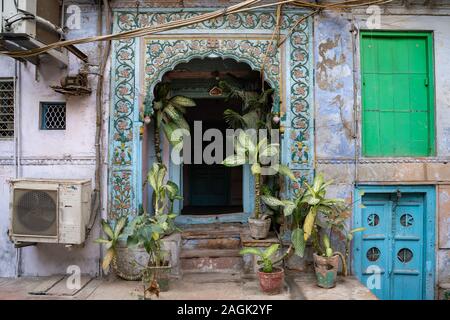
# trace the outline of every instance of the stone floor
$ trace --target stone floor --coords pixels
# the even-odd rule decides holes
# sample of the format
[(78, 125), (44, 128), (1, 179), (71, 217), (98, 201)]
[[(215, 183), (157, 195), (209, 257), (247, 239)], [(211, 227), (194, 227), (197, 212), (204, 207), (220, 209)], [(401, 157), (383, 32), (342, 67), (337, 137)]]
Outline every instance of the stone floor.
[[(270, 296), (261, 293), (256, 279), (243, 278), (238, 274), (199, 274), (187, 274), (181, 279), (171, 281), (169, 291), (161, 293), (159, 299), (164, 300), (269, 300), (275, 299), (288, 300), (353, 300), (358, 299), (371, 300), (376, 299), (371, 292), (367, 289), (354, 277), (339, 278), (337, 286), (332, 289), (323, 289), (316, 286), (314, 276), (306, 273), (287, 273), (284, 290), (281, 294)], [(94, 279), (87, 277), (81, 278), (81, 289), (68, 289), (67, 284), (67, 279), (62, 276), (53, 277), (37, 278), (26, 277), (17, 279), (0, 278), (0, 300), (32, 299), (30, 300), (49, 299), (105, 300), (127, 300), (140, 299), (142, 295), (142, 283), (126, 281), (115, 278)]]

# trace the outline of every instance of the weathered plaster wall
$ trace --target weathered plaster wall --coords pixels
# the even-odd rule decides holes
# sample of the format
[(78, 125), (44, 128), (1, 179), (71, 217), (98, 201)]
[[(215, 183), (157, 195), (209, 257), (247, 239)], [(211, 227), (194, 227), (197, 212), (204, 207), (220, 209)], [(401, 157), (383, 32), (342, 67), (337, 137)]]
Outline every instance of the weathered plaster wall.
[[(95, 97), (96, 76), (89, 76), (90, 84), (94, 91), (90, 96), (80, 97), (66, 97), (53, 91), (48, 85), (58, 84), (61, 78), (68, 74), (77, 74), (81, 62), (74, 57), (70, 56), (69, 68), (61, 69), (49, 63), (43, 63), (37, 71), (33, 64), (22, 64), (19, 77), (20, 85), (20, 138), (20, 149), (21, 165), (19, 171), (19, 177), (66, 179), (93, 179), (95, 167), (95, 122), (96, 118)], [(21, 258), (19, 264), (20, 275), (45, 275), (65, 273), (68, 265), (79, 265), (82, 273), (97, 274), (99, 269), (100, 247), (92, 242), (101, 233), (97, 226), (92, 231), (84, 246), (67, 248), (63, 245), (45, 244), (21, 249)], [(14, 154), (14, 141), (0, 140), (0, 276), (16, 276), (16, 251), (6, 235), (9, 222), (9, 187), (7, 180), (15, 177)], [(39, 105), (41, 101), (59, 101), (67, 103), (66, 130), (39, 130)], [(68, 38), (75, 38), (97, 34), (97, 5), (81, 5), (82, 12), (81, 29), (69, 31)], [(0, 56), (0, 77), (13, 77), (15, 60)], [(98, 64), (98, 44), (86, 44), (78, 47), (88, 55), (91, 63)], [(105, 103), (109, 107), (109, 100)], [(105, 94), (109, 94), (108, 89)]]
[[(435, 82), (436, 100), (435, 104), (436, 116), (436, 147), (437, 153), (435, 157), (415, 159), (411, 158), (374, 159), (361, 157), (361, 130), (360, 125), (361, 105), (359, 55), (359, 35), (352, 39), (352, 25), (359, 29), (366, 29), (366, 16), (355, 14), (338, 14), (326, 12), (315, 18), (315, 111), (316, 171), (325, 173), (326, 177), (335, 180), (332, 193), (348, 199), (353, 199), (354, 183), (399, 184), (441, 184), (438, 188), (436, 239), (438, 239), (436, 247), (436, 278), (439, 283), (450, 283), (450, 268), (449, 237), (450, 223), (449, 214), (450, 152), (450, 65), (450, 36), (449, 32), (450, 18), (449, 13), (438, 16), (413, 16), (403, 15), (409, 11), (404, 10), (396, 10), (399, 15), (382, 15), (381, 22), (382, 29), (397, 30), (411, 30), (432, 31), (434, 36)], [(354, 104), (357, 110), (358, 130), (355, 130)], [(354, 167), (356, 158), (358, 165)]]

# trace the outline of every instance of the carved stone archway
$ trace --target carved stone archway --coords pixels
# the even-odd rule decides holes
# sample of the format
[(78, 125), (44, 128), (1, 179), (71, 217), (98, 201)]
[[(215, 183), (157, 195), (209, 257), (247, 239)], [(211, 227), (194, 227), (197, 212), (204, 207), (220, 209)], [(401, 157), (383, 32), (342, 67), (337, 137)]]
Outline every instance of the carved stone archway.
[[(274, 108), (281, 113), (282, 125), (285, 129), (282, 153), (282, 160), (292, 168), (300, 181), (310, 177), (312, 173), (312, 160), (311, 153), (312, 145), (311, 106), (310, 51), (310, 21), (301, 22), (292, 33), (288, 33), (289, 29), (304, 12), (285, 12), (282, 21), (282, 33), (289, 37), (283, 46), (278, 51), (268, 52), (271, 37), (275, 24), (274, 14), (267, 12), (258, 12), (235, 14), (202, 23), (168, 34), (153, 36), (139, 41), (135, 39), (114, 42), (112, 58), (112, 102), (110, 126), (110, 147), (109, 202), (108, 211), (111, 218), (135, 213), (142, 202), (142, 183), (139, 172), (142, 166), (140, 132), (142, 124), (140, 115), (143, 107), (142, 97), (148, 92), (151, 100), (155, 85), (160, 82), (164, 73), (171, 70), (178, 64), (196, 58), (214, 57), (229, 58), (249, 64), (253, 69), (259, 71), (264, 63), (265, 80), (276, 90)], [(179, 13), (168, 12), (135, 14), (127, 12), (115, 12), (115, 31), (118, 32), (189, 17), (200, 13), (189, 11)], [(300, 183), (293, 183), (292, 187), (297, 189)], [(213, 35), (207, 33), (211, 29), (215, 30)]]

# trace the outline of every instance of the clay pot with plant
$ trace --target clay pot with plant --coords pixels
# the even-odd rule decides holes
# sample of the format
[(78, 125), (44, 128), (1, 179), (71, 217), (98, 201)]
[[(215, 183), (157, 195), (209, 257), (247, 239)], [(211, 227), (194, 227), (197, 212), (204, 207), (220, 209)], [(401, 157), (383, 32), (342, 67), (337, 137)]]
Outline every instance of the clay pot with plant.
[[(279, 156), (279, 145), (271, 142), (267, 139), (262, 139), (259, 142), (248, 134), (240, 134), (237, 139), (236, 150), (237, 155), (229, 157), (222, 163), (227, 166), (238, 166), (246, 164), (251, 164), (251, 172), (254, 178), (254, 215), (248, 219), (251, 236), (255, 239), (262, 239), (266, 238), (271, 226), (271, 219), (270, 215), (261, 213), (261, 187), (263, 183), (263, 176), (262, 171), (265, 170), (262, 159), (271, 157), (276, 158)], [(274, 90), (269, 88), (260, 92), (241, 89), (225, 81), (220, 81), (219, 86), (227, 96), (227, 100), (232, 98), (239, 99), (242, 103), (242, 114), (231, 109), (224, 110), (224, 119), (230, 128), (234, 130), (241, 129), (247, 132), (259, 132), (259, 130), (264, 129), (270, 133), (270, 129), (275, 129), (278, 124), (273, 121), (273, 117), (271, 100)], [(295, 179), (293, 175), (287, 167), (282, 165), (278, 165), (276, 170), (283, 174)], [(268, 134), (269, 139), (272, 134)]]
[(177, 215), (172, 212), (173, 208), (173, 201), (183, 199), (179, 194), (179, 189), (177, 185), (171, 181), (164, 182), (167, 172), (166, 166), (158, 163), (154, 163), (147, 176), (147, 182), (153, 190), (153, 208), (154, 214), (145, 213), (137, 217), (130, 223), (132, 232), (127, 239), (127, 245), (131, 248), (140, 247), (144, 248), (149, 257), (145, 265), (139, 265), (142, 269), (142, 279), (144, 286), (144, 293), (143, 297), (146, 298), (148, 293), (158, 295), (160, 291), (168, 291), (169, 277), (171, 269), (170, 260), (170, 252), (163, 250), (162, 239), (177, 229), (174, 224), (174, 220)]
[(267, 294), (272, 295), (280, 294), (282, 290), (284, 283), (284, 269), (280, 267), (275, 267), (275, 265), (283, 260), (284, 256), (274, 261), (273, 258), (278, 251), (280, 246), (279, 244), (274, 244), (264, 250), (257, 248), (245, 248), (240, 251), (240, 254), (243, 255), (249, 254), (257, 256), (259, 259), (257, 263), (262, 266), (257, 272), (259, 280), (260, 287), (263, 292)]
[[(286, 217), (292, 217), (291, 230), (291, 246), (295, 249), (295, 253), (301, 257), (304, 256), (307, 241), (311, 240), (313, 251), (314, 263), (318, 286), (325, 288), (331, 288), (335, 286), (337, 274), (340, 260), (342, 264), (343, 275), (347, 276), (347, 263), (349, 252), (349, 247), (355, 232), (364, 230), (363, 228), (359, 228), (351, 230), (347, 230), (346, 221), (348, 217), (347, 208), (343, 199), (327, 198), (326, 195), (327, 188), (333, 181), (329, 181), (325, 182), (322, 174), (318, 174), (311, 185), (305, 182), (303, 191), (296, 193), (293, 199), (285, 200), (281, 200), (275, 197), (268, 195), (262, 197), (265, 204), (273, 208), (282, 208)], [(332, 233), (338, 232), (340, 236), (345, 238), (345, 255), (340, 252), (333, 250), (330, 239)]]
[(97, 239), (97, 243), (104, 244), (107, 250), (102, 263), (103, 271), (108, 271), (111, 265), (117, 275), (123, 279), (133, 281), (142, 280), (148, 288), (152, 287), (153, 292), (163, 291), (167, 288), (170, 269), (170, 253), (164, 251), (162, 247), (162, 239), (176, 230), (174, 219), (176, 215), (172, 213), (174, 201), (182, 199), (177, 185), (170, 181), (165, 181), (167, 170), (164, 165), (154, 163), (147, 176), (147, 183), (153, 190), (153, 215), (143, 211), (132, 219), (125, 217), (107, 222), (102, 220), (102, 227), (106, 237)]
[(239, 166), (246, 164), (251, 164), (251, 172), (254, 178), (254, 215), (248, 219), (251, 237), (255, 239), (266, 239), (271, 225), (271, 219), (269, 215), (261, 214), (261, 197), (262, 175), (263, 170), (267, 170), (267, 172), (272, 172), (281, 174), (295, 180), (295, 177), (289, 168), (285, 165), (277, 164), (266, 166), (261, 163), (270, 163), (265, 159), (272, 157), (278, 158), (279, 152), (279, 144), (268, 144), (267, 137), (255, 143), (258, 139), (243, 131), (241, 131), (238, 136), (235, 146), (236, 154), (228, 157), (223, 161), (223, 165), (230, 167)]

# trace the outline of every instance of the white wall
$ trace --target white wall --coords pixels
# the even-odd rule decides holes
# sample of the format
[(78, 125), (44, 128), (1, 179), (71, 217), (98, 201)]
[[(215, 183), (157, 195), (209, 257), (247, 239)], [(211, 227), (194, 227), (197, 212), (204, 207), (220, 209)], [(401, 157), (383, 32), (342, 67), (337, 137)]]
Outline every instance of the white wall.
[[(77, 97), (68, 97), (54, 92), (50, 85), (59, 84), (61, 78), (69, 74), (76, 74), (80, 66), (80, 61), (71, 55), (68, 69), (61, 69), (49, 63), (43, 64), (37, 69), (33, 64), (22, 64), (19, 77), (20, 87), (18, 94), (20, 98), (20, 119), (16, 119), (20, 124), (20, 148), (21, 166), (18, 176), (31, 178), (80, 179), (91, 179), (94, 184), (95, 160), (96, 107), (95, 87), (98, 79), (94, 74), (89, 76), (90, 85), (93, 89), (91, 96)], [(68, 249), (64, 245), (42, 244), (21, 249), (20, 270), (21, 275), (45, 275), (65, 273), (68, 266), (74, 264), (80, 267), (82, 273), (96, 274), (99, 270), (100, 246), (92, 242), (101, 233), (97, 225), (84, 245), (86, 246)], [(14, 154), (14, 140), (0, 140), (0, 276), (16, 276), (16, 251), (6, 235), (9, 222), (9, 187), (6, 180), (15, 177)], [(67, 102), (66, 124), (66, 130), (39, 130), (40, 101)], [(71, 31), (68, 38), (75, 38), (97, 34), (97, 7), (92, 5), (82, 5), (82, 29)], [(0, 57), (0, 77), (13, 77), (15, 60), (7, 57)], [(90, 63), (98, 64), (98, 43), (79, 46), (81, 50), (89, 56)], [(105, 102), (105, 110), (109, 110), (109, 101)], [(109, 85), (109, 76), (105, 80)]]

